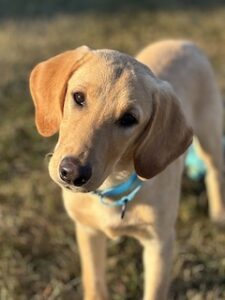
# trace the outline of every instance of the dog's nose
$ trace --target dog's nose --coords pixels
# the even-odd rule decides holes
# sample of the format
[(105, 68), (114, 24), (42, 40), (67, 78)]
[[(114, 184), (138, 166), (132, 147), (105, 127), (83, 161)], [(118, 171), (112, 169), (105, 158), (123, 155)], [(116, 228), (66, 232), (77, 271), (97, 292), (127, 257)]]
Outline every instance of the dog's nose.
[(85, 184), (90, 178), (92, 174), (92, 170), (90, 165), (89, 164), (82, 166), (75, 158), (71, 157), (65, 157), (61, 162), (59, 168), (59, 173), (60, 177), (63, 181), (67, 183), (72, 184), (75, 186), (81, 186)]

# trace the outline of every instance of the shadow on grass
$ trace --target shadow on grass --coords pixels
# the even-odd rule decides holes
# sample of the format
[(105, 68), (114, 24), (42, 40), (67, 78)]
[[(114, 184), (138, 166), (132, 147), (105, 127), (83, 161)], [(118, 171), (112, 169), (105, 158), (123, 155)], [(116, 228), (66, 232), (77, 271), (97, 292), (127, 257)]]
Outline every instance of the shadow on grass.
[(127, 0), (123, 1), (119, 0), (73, 0), (75, 1), (63, 0), (15, 0), (10, 5), (8, 0), (0, 0), (0, 19), (21, 18), (46, 17), (51, 17), (60, 13), (66, 13), (71, 14), (83, 12), (99, 13), (115, 13), (123, 11), (152, 10), (150, 11), (165, 10), (173, 10), (192, 9), (211, 10), (225, 5), (225, 1), (223, 0), (177, 0)]

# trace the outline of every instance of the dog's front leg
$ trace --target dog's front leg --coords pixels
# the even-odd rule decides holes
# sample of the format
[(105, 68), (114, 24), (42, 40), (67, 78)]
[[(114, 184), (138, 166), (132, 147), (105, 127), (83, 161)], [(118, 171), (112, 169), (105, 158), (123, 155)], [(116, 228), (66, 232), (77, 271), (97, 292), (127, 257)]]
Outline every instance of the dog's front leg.
[(143, 242), (144, 248), (143, 259), (144, 263), (145, 275), (144, 282), (145, 280), (144, 293), (144, 300), (163, 300), (167, 299), (168, 289), (169, 285), (171, 268), (174, 236), (174, 233), (168, 237), (164, 240), (160, 239), (156, 239), (150, 240)]
[(84, 300), (104, 300), (108, 299), (107, 290), (105, 280), (105, 272), (106, 250), (106, 239), (105, 235), (100, 232), (96, 230), (91, 229), (78, 223), (77, 223), (76, 227), (77, 239), (81, 258), (82, 270), (82, 276), (84, 291)]

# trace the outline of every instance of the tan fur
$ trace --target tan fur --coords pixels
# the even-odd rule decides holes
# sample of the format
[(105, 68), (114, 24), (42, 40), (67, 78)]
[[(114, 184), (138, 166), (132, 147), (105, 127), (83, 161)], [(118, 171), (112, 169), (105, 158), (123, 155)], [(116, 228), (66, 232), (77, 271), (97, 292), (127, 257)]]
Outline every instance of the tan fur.
[[(105, 282), (106, 236), (113, 238), (125, 235), (137, 238), (144, 247), (145, 283), (144, 300), (166, 300), (171, 267), (173, 241), (175, 236), (174, 229), (179, 202), (181, 178), (183, 167), (183, 156), (179, 156), (186, 150), (192, 139), (191, 123), (198, 140), (200, 152), (208, 167), (207, 184), (209, 195), (211, 217), (216, 221), (223, 221), (225, 214), (222, 192), (223, 157), (222, 152), (222, 101), (211, 68), (206, 58), (192, 43), (183, 41), (164, 41), (149, 46), (138, 55), (136, 60), (124, 54), (110, 50), (89, 50), (86, 59), (79, 59), (84, 56), (82, 48), (75, 49), (76, 56), (62, 54), (59, 61), (57, 56), (35, 68), (31, 77), (31, 90), (37, 110), (36, 122), (40, 133), (46, 136), (54, 134), (60, 125), (59, 139), (49, 166), (50, 175), (54, 181), (62, 187), (65, 207), (69, 215), (76, 223), (77, 238), (81, 256), (85, 300), (100, 300), (109, 299)], [(100, 204), (97, 196), (87, 192), (113, 186), (129, 177), (134, 170), (143, 178), (147, 179), (133, 202), (129, 204), (124, 220), (120, 220), (120, 207), (111, 208)], [(88, 162), (92, 167), (92, 178), (80, 188), (71, 186), (69, 191), (59, 176), (59, 164), (65, 156), (73, 156), (83, 164)], [(130, 128), (122, 128), (118, 126), (118, 120), (127, 111), (131, 112), (138, 118), (138, 124)], [(73, 91), (82, 91), (86, 96), (85, 107), (77, 107), (72, 98)], [(61, 73), (65, 60), (66, 72)], [(169, 82), (173, 88), (167, 83), (161, 80)]]

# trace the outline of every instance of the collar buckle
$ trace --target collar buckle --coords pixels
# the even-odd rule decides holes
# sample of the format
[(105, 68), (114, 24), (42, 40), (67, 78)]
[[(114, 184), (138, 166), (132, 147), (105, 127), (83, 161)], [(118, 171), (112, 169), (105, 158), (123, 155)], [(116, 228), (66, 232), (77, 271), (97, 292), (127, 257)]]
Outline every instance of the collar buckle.
[[(127, 206), (127, 203), (133, 200), (140, 189), (143, 183), (143, 181), (139, 179), (136, 173), (133, 173), (128, 179), (128, 180), (114, 187), (104, 190), (97, 190), (92, 193), (98, 196), (101, 203), (109, 207), (112, 207), (121, 206), (121, 219), (123, 219), (124, 218)], [(105, 198), (110, 198), (117, 197), (119, 196), (121, 197), (117, 200), (111, 201), (108, 202)]]
[(123, 206), (122, 204), (121, 213), (121, 219), (123, 219), (125, 215), (128, 201), (128, 199), (125, 199), (124, 202)]

